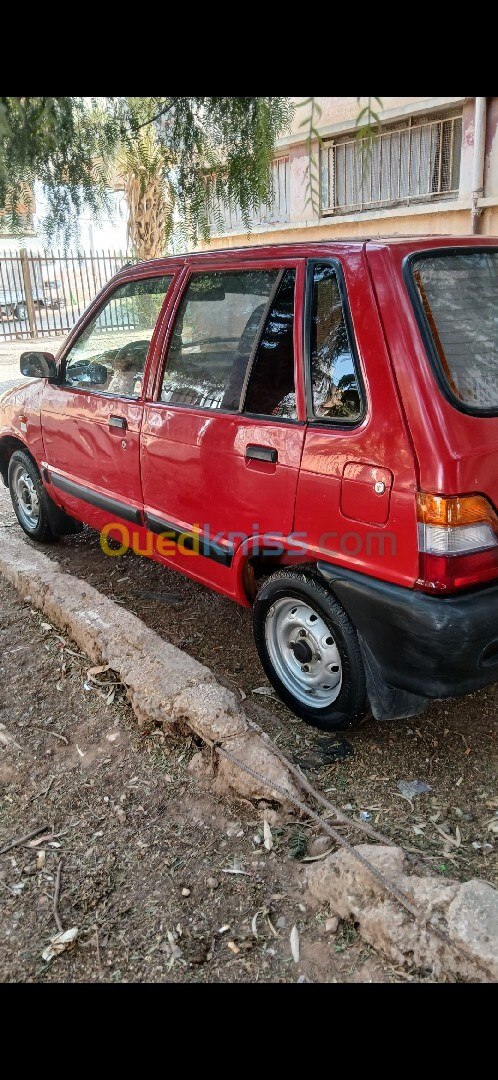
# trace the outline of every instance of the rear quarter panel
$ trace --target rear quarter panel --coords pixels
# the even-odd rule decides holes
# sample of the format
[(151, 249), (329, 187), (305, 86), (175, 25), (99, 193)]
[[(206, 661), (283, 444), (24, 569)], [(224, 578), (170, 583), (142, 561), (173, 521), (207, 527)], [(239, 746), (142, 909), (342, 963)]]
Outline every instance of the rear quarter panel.
[(480, 417), (464, 413), (448, 401), (440, 388), (430, 363), (403, 276), (403, 261), (413, 251), (445, 246), (453, 248), (461, 244), (466, 251), (473, 246), (497, 246), (497, 239), (479, 236), (466, 238), (439, 238), (384, 247), (373, 242), (368, 243), (368, 259), (375, 291), (407, 423), (413, 444), (420, 490), (447, 495), (483, 492), (498, 507), (498, 417)]

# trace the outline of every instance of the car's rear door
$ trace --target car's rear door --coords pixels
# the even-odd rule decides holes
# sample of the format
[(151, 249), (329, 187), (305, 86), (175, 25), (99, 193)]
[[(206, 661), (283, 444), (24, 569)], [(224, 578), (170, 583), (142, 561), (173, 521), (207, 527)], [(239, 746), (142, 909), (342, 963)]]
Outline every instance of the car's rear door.
[(99, 528), (106, 522), (115, 519), (139, 524), (142, 520), (142, 502), (139, 443), (143, 409), (143, 385), (147, 367), (147, 360), (157, 321), (174, 275), (163, 270), (153, 274), (134, 276), (109, 290), (100, 304), (91, 312), (63, 358), (58, 384), (47, 383), (43, 391), (42, 408), (42, 426), (45, 458), (44, 477), (56, 499), (75, 517)]
[(235, 552), (246, 537), (292, 530), (298, 474), (305, 432), (304, 399), (300, 400), (301, 372), (301, 316), (304, 281), (304, 259), (250, 259), (239, 256), (231, 260), (194, 262), (185, 272), (183, 288), (170, 319), (161, 354), (152, 400), (145, 402), (142, 432), (142, 481), (146, 524), (152, 532), (171, 531), (177, 534), (195, 527), (200, 533), (200, 553), (196, 559), (182, 550), (175, 552), (175, 565), (201, 580), (234, 596), (232, 565)]

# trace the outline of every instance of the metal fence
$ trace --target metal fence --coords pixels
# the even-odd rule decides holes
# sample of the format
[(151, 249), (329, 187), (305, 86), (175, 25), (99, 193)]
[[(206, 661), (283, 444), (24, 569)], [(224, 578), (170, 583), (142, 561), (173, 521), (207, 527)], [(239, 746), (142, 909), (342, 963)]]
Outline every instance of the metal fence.
[(117, 271), (133, 259), (123, 253), (104, 251), (87, 254), (48, 252), (41, 254), (23, 249), (17, 252), (3, 252), (0, 256), (0, 341), (36, 337), (50, 337), (68, 332), (96, 294)]

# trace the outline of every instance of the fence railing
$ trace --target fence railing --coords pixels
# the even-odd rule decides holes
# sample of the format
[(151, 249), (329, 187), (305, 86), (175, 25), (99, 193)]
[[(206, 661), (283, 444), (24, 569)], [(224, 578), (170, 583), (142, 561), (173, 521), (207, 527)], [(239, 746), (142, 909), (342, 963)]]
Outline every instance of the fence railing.
[(129, 256), (119, 252), (104, 251), (87, 254), (48, 252), (41, 254), (23, 249), (17, 252), (4, 252), (0, 254), (0, 340), (12, 340), (20, 338), (43, 337), (67, 334), (93, 298), (113, 275), (126, 264), (134, 260)]

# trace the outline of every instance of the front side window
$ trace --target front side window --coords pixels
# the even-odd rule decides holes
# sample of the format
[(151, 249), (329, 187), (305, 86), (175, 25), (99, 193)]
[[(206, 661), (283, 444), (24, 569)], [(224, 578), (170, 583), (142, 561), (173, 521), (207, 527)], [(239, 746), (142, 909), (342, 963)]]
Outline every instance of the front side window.
[(248, 365), (279, 278), (278, 269), (233, 270), (196, 273), (190, 279), (180, 304), (167, 353), (160, 398), (164, 402), (206, 409), (238, 411)]
[(141, 395), (144, 369), (150, 343), (164, 299), (172, 280), (172, 274), (128, 282), (117, 287), (104, 305), (86, 326), (66, 357), (64, 385), (88, 389), (125, 397), (136, 398)]
[(311, 334), (311, 374), (313, 413), (315, 417), (347, 422), (357, 421), (361, 417), (362, 407), (358, 374), (346, 323), (336, 269), (328, 264), (314, 264)]
[(498, 251), (465, 251), (464, 252), (420, 255), (410, 260), (418, 304), (431, 345), (431, 351), (447, 388), (465, 410), (490, 412), (498, 409)]

